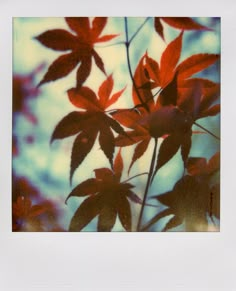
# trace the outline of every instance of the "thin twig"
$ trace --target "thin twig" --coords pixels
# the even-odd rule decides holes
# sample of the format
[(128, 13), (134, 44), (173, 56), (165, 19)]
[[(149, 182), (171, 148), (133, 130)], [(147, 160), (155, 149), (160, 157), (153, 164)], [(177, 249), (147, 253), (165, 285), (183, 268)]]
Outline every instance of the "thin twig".
[(147, 182), (144, 195), (143, 201), (139, 217), (137, 227), (137, 231), (140, 231), (141, 227), (141, 223), (144, 210), (144, 209), (146, 202), (148, 192), (151, 179), (153, 172), (155, 161), (157, 149), (157, 144), (158, 140), (159, 139), (155, 138), (155, 141), (153, 153), (152, 157), (149, 171), (148, 176)]
[(119, 42), (107, 45), (102, 46), (96, 45), (93, 47), (98, 48), (105, 48), (114, 46), (119, 45), (125, 45), (125, 42), (123, 41), (121, 41)]
[(147, 111), (149, 112), (149, 108), (148, 107), (142, 99), (142, 98), (139, 92), (138, 88), (136, 84), (133, 76), (130, 62), (129, 49), (130, 41), (129, 43), (128, 28), (128, 24), (127, 17), (125, 17), (125, 26), (126, 42), (125, 41), (126, 51), (127, 61), (129, 73), (132, 80), (133, 85), (136, 92), (138, 98), (140, 102)]
[(125, 183), (133, 179), (142, 175), (148, 175), (148, 172), (143, 172), (145, 173), (141, 173), (131, 177), (128, 179), (122, 182), (123, 183)]
[(142, 24), (133, 35), (130, 39), (129, 43), (131, 43), (136, 36), (143, 27), (151, 17), (147, 17), (143, 23)]
[(199, 124), (195, 122), (194, 123), (194, 124), (205, 131), (218, 140), (220, 140), (220, 138), (204, 127)]

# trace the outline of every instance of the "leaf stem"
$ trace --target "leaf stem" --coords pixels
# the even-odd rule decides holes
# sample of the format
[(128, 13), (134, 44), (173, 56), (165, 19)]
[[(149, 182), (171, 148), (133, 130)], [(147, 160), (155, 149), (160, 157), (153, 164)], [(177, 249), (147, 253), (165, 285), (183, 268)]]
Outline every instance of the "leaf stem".
[(147, 182), (144, 195), (143, 202), (142, 204), (140, 213), (137, 226), (137, 231), (140, 231), (141, 229), (141, 223), (144, 210), (144, 209), (146, 202), (148, 192), (151, 179), (153, 172), (155, 161), (157, 149), (157, 144), (158, 140), (156, 137), (154, 141), (155, 141), (153, 153), (150, 165), (150, 169), (149, 170)]
[(128, 33), (128, 22), (127, 17), (124, 18), (125, 22), (125, 30), (126, 40), (125, 45), (126, 49), (127, 63), (130, 76), (132, 80), (133, 85), (136, 92), (138, 98), (143, 107), (149, 112), (149, 109), (145, 102), (143, 101), (138, 89), (138, 88), (135, 82), (132, 72), (131, 66), (129, 53), (129, 49), (130, 43)]
[(114, 46), (119, 45), (123, 45), (126, 43), (124, 41), (120, 41), (120, 42), (115, 43), (102, 46), (96, 45), (93, 47), (98, 48), (105, 48)]
[(148, 172), (143, 172), (145, 173), (141, 173), (131, 177), (128, 179), (122, 182), (123, 183), (125, 183), (133, 179), (142, 175), (148, 175)]
[(131, 43), (136, 36), (143, 27), (151, 17), (147, 17), (145, 20), (140, 26), (130, 39), (129, 43)]
[(218, 140), (220, 140), (220, 138), (207, 129), (196, 122), (194, 122), (194, 124), (205, 131)]

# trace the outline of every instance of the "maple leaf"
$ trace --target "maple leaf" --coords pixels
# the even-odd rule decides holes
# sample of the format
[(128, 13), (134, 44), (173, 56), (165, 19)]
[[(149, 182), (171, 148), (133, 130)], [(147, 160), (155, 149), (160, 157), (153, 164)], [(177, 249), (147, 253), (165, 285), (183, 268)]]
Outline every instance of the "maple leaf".
[(190, 175), (195, 176), (211, 175), (213, 174), (220, 169), (220, 152), (216, 152), (209, 160), (208, 162), (207, 159), (202, 157), (189, 157), (187, 164), (187, 170)]
[[(163, 106), (173, 104), (171, 105), (176, 105), (178, 93), (178, 89), (185, 81), (191, 83), (191, 79), (188, 78), (214, 64), (219, 58), (219, 54), (196, 54), (191, 56), (179, 63), (182, 46), (183, 30), (178, 36), (167, 45), (161, 56), (160, 63), (149, 57), (147, 53), (144, 54), (139, 63), (136, 69), (134, 76), (135, 83), (138, 85), (140, 95), (144, 103), (152, 103), (154, 98), (151, 90), (159, 86), (161, 89), (158, 95), (158, 103)], [(133, 101), (135, 106), (141, 106), (133, 87)]]
[(180, 82), (178, 90), (177, 105), (178, 107), (192, 117), (193, 122), (200, 118), (217, 115), (220, 111), (220, 105), (215, 103), (219, 97), (220, 91), (220, 85), (211, 81), (206, 79), (196, 78), (185, 80)]
[(155, 17), (154, 20), (154, 26), (156, 31), (163, 40), (164, 40), (163, 26), (161, 21), (163, 21), (174, 28), (184, 30), (211, 30), (211, 29), (198, 23), (192, 19), (188, 17)]
[(108, 168), (102, 168), (94, 170), (95, 174), (95, 178), (88, 179), (76, 186), (68, 196), (67, 200), (72, 197), (83, 197), (88, 196), (81, 204), (75, 213), (71, 220), (69, 230), (72, 231), (80, 231), (92, 220), (98, 215), (97, 231), (111, 231), (115, 223), (118, 216), (122, 225), (126, 231), (131, 231), (131, 209), (129, 200), (136, 202), (141, 200), (131, 189), (135, 186), (129, 183), (120, 181), (122, 170), (123, 172), (123, 160), (121, 155), (121, 151), (119, 151), (114, 162), (114, 172)]
[(83, 161), (94, 145), (97, 136), (99, 133), (99, 143), (102, 150), (108, 159), (113, 168), (113, 156), (115, 145), (113, 130), (114, 131), (119, 134), (125, 134), (125, 132), (118, 122), (105, 113), (105, 109), (115, 103), (125, 90), (123, 89), (113, 94), (111, 94), (113, 87), (113, 79), (111, 74), (101, 85), (98, 91), (98, 95), (96, 95), (94, 91), (87, 87), (73, 88), (68, 90), (68, 97), (72, 104), (77, 107), (85, 111), (75, 111), (70, 113), (61, 120), (57, 125), (52, 135), (51, 141), (68, 137), (73, 135), (78, 134), (73, 144), (71, 159), (70, 176), (70, 181), (74, 172)]
[(168, 207), (168, 208), (159, 213), (152, 219), (147, 224), (143, 229), (147, 229), (152, 225), (162, 218), (169, 215), (174, 215), (165, 226), (164, 231), (182, 224), (185, 220), (188, 231), (194, 231), (198, 230), (198, 227), (204, 227), (200, 230), (207, 230), (207, 214), (212, 218), (213, 215), (219, 219), (220, 219), (220, 188), (218, 182), (212, 186), (212, 177), (220, 168), (220, 153), (216, 152), (208, 161), (204, 158), (200, 157), (190, 157), (187, 162), (186, 167), (189, 174), (180, 179), (174, 186), (173, 190), (157, 196), (152, 196), (155, 198)]
[[(132, 145), (136, 145), (134, 151), (131, 163), (129, 167), (128, 172), (129, 173), (133, 165), (137, 160), (143, 156), (148, 147), (152, 137), (149, 130), (148, 125), (147, 118), (150, 114), (143, 108), (139, 108), (139, 110), (132, 110), (126, 109), (122, 110), (117, 110), (111, 114), (119, 123), (128, 128), (133, 130), (125, 130), (126, 135), (120, 133), (115, 139), (115, 145), (118, 147), (124, 147)], [(155, 110), (155, 105), (151, 106), (149, 105), (150, 111)]]
[(144, 226), (143, 230), (147, 230), (150, 226), (154, 224), (162, 218), (170, 215), (174, 215), (167, 223), (162, 231), (166, 231), (170, 229), (178, 226), (184, 222), (187, 231), (207, 231), (208, 223), (207, 218), (207, 214), (210, 210), (211, 196), (211, 190), (206, 180), (187, 175), (180, 179), (175, 185), (172, 191), (167, 192), (153, 197), (164, 205), (168, 207), (164, 210), (160, 212), (156, 215)]
[(66, 17), (65, 20), (73, 33), (62, 29), (49, 30), (36, 37), (36, 38), (40, 43), (49, 48), (58, 51), (70, 51), (70, 52), (60, 56), (49, 66), (48, 70), (39, 84), (39, 86), (45, 83), (59, 79), (66, 76), (79, 65), (77, 72), (77, 87), (80, 87), (86, 81), (91, 71), (93, 58), (98, 68), (105, 74), (106, 74), (103, 62), (101, 58), (94, 49), (94, 44), (111, 40), (118, 35), (107, 35), (101, 36), (102, 31), (106, 25), (107, 21), (107, 17), (95, 17), (90, 28), (90, 19), (87, 17)]

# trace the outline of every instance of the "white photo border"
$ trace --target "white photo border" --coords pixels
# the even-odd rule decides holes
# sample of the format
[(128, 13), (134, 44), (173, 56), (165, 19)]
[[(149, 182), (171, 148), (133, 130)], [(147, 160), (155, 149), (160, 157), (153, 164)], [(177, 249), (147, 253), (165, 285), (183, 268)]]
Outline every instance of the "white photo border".
[[(236, 280), (235, 275), (236, 265), (235, 212), (234, 207), (235, 203), (236, 189), (234, 182), (236, 161), (235, 148), (235, 113), (236, 99), (234, 86), (236, 78), (235, 70), (236, 60), (236, 24), (235, 17), (236, 5), (234, 0), (214, 1), (199, 0), (194, 2), (187, 0), (170, 1), (148, 0), (143, 1), (127, 0), (112, 1), (106, 0), (68, 0), (64, 1), (50, 0), (33, 1), (29, 0), (1, 0), (0, 5), (0, 95), (1, 101), (0, 112), (0, 161), (0, 284), (1, 290), (30, 291), (34, 290), (57, 291), (66, 290), (70, 291), (125, 290), (134, 291), (168, 290), (172, 291), (179, 290), (197, 291), (214, 290), (231, 291), (236, 290)], [(11, 233), (11, 152), (12, 102), (11, 98), (12, 78), (12, 18), (22, 16), (77, 16), (76, 12), (82, 16), (210, 16), (221, 17), (221, 80), (222, 84), (221, 95), (221, 134), (222, 138), (221, 147), (221, 231), (217, 233), (33, 233)]]

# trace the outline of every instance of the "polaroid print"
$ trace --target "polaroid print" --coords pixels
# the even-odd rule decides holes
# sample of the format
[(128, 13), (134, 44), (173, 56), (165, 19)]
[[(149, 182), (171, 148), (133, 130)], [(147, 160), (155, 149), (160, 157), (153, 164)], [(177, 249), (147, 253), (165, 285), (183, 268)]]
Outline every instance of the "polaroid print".
[(220, 17), (24, 17), (14, 17), (13, 22), (13, 75), (12, 162), (12, 232), (162, 232), (207, 232), (220, 230), (220, 24)]

